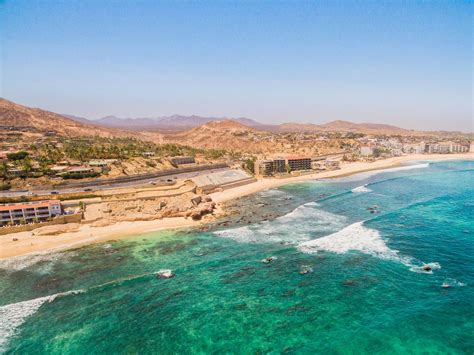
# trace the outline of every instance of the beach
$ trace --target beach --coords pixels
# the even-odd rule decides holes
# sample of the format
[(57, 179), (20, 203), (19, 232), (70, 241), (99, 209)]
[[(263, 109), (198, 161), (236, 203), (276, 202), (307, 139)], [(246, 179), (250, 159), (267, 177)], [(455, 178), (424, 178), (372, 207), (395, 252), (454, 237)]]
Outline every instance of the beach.
[[(159, 230), (198, 227), (204, 225), (206, 221), (194, 221), (189, 218), (166, 218), (159, 220), (149, 221), (119, 222), (109, 226), (92, 227), (87, 224), (80, 225), (78, 230), (55, 235), (33, 236), (31, 232), (24, 232), (0, 236), (0, 259), (4, 259), (22, 255), (53, 252), (82, 246), (88, 244), (112, 240)], [(334, 178), (346, 176), (367, 171), (380, 170), (397, 167), (405, 163), (416, 161), (470, 160), (474, 160), (474, 153), (464, 154), (436, 155), (413, 155), (390, 158), (371, 162), (357, 162), (344, 164), (341, 169), (330, 171), (285, 178), (271, 178), (259, 179), (254, 183), (210, 194), (221, 210), (224, 203), (240, 197), (292, 183), (321, 179)], [(14, 236), (17, 240), (13, 241)]]

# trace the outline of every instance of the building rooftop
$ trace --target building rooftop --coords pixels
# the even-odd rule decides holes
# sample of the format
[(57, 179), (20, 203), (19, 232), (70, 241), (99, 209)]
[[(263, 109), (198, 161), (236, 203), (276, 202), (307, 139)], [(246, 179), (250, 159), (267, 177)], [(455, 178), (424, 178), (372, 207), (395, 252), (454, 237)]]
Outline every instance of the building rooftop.
[(47, 201), (36, 201), (32, 202), (14, 203), (2, 205), (0, 207), (0, 211), (7, 211), (13, 209), (33, 208), (44, 207), (49, 207), (50, 204), (56, 204), (61, 202), (58, 200), (49, 200)]

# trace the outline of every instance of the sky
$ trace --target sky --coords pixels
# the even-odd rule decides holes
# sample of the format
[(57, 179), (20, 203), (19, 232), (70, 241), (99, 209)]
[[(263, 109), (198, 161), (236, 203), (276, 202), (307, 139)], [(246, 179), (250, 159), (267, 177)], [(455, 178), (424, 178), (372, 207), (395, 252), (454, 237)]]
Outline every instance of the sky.
[(97, 118), (108, 115), (124, 117), (154, 117), (174, 114), (222, 117), (247, 117), (265, 123), (301, 122), (322, 123), (337, 120), (394, 124), (405, 128), (473, 131), (472, 105), (473, 1), (257, 1), (117, 1), (95, 0), (70, 1), (0, 0), (0, 96), (25, 105), (88, 118)]

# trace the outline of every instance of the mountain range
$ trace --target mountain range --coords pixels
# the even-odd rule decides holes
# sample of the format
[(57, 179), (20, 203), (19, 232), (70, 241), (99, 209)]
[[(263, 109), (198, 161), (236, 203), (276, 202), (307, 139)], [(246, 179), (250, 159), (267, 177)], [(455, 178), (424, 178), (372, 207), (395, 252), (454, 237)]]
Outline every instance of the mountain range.
[(143, 139), (159, 141), (166, 140), (167, 134), (177, 138), (180, 132), (188, 132), (187, 138), (196, 133), (195, 129), (201, 127), (206, 132), (218, 129), (219, 125), (211, 126), (212, 122), (220, 122), (221, 127), (230, 128), (221, 122), (233, 122), (240, 127), (243, 133), (248, 128), (257, 131), (264, 131), (272, 133), (301, 132), (348, 132), (368, 134), (409, 135), (426, 134), (427, 132), (409, 130), (391, 125), (370, 123), (356, 123), (339, 120), (323, 124), (301, 123), (286, 123), (275, 125), (263, 124), (247, 118), (224, 118), (176, 115), (152, 118), (121, 118), (113, 116), (107, 116), (100, 119), (92, 120), (71, 115), (59, 114), (37, 108), (31, 108), (0, 98), (0, 125), (5, 126), (28, 127), (43, 131), (52, 130), (61, 134), (73, 136), (88, 135), (113, 136), (132, 136)]
[(67, 114), (63, 114), (63, 116), (82, 123), (91, 123), (101, 126), (125, 129), (137, 131), (146, 130), (181, 130), (193, 128), (214, 121), (233, 120), (246, 126), (253, 127), (263, 126), (259, 122), (246, 118), (231, 118), (205, 117), (194, 115), (189, 116), (177, 115), (177, 114), (169, 116), (144, 118), (127, 118), (112, 116), (107, 116), (97, 119), (92, 120)]
[(113, 116), (106, 116), (98, 119), (92, 120), (71, 115), (63, 114), (63, 116), (82, 123), (94, 124), (99, 126), (123, 129), (137, 131), (181, 131), (194, 128), (206, 124), (210, 122), (230, 120), (255, 129), (276, 133), (295, 132), (348, 132), (370, 134), (380, 134), (403, 135), (417, 133), (414, 131), (386, 124), (364, 123), (356, 123), (340, 120), (332, 121), (324, 124), (302, 123), (285, 123), (276, 125), (264, 124), (248, 118), (230, 118), (204, 117), (195, 115), (189, 116), (177, 115), (149, 118), (124, 118)]

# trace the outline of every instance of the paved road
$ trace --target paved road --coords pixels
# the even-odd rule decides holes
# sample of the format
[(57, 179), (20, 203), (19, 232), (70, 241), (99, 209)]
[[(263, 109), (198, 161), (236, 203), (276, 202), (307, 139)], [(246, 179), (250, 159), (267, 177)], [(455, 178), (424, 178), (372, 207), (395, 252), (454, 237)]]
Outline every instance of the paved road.
[(218, 168), (198, 171), (174, 174), (169, 174), (153, 178), (148, 177), (140, 180), (121, 182), (115, 182), (102, 185), (95, 185), (83, 187), (68, 187), (68, 185), (51, 187), (48, 188), (44, 187), (38, 189), (11, 191), (4, 191), (0, 192), (0, 197), (13, 197), (37, 195), (49, 195), (53, 191), (63, 194), (68, 193), (74, 193), (88, 191), (92, 193), (95, 191), (99, 191), (129, 187), (150, 187), (150, 181), (156, 182), (156, 185), (167, 185), (167, 180), (190, 179), (190, 178), (215, 172), (220, 171), (230, 170), (230, 168), (226, 167), (224, 168)]

